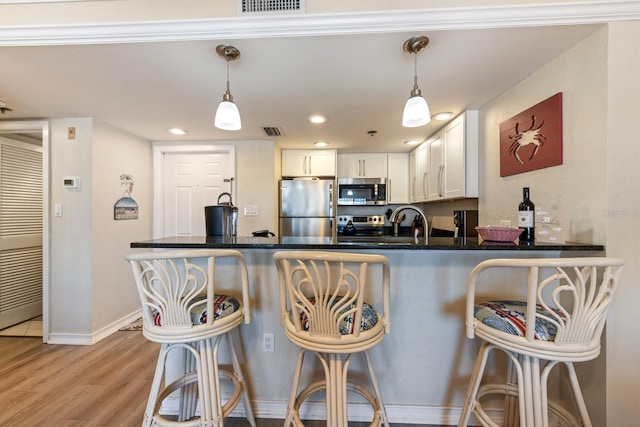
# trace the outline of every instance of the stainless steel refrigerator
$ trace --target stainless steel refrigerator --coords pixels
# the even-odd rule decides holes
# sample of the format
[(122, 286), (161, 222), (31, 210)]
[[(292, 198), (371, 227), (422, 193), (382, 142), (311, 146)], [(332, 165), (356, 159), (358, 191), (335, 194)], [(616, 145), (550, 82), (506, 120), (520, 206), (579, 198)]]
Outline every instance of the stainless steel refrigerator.
[(293, 180), (280, 180), (279, 187), (279, 233), (280, 237), (299, 236), (336, 237), (335, 206), (335, 197), (334, 193), (335, 183), (334, 179), (295, 179)]

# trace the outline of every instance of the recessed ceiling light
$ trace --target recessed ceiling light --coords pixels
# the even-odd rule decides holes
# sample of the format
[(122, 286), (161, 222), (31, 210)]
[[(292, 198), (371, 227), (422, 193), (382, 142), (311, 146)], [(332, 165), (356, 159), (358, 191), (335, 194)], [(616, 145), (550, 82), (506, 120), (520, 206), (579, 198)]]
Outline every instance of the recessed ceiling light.
[(310, 122), (314, 124), (322, 124), (327, 122), (328, 120), (326, 116), (318, 115), (310, 115), (307, 120)]
[(187, 133), (188, 132), (184, 130), (179, 128), (171, 128), (170, 127), (169, 132), (175, 135), (186, 135)]
[(447, 120), (453, 117), (453, 113), (451, 112), (442, 112), (435, 114), (433, 117), (434, 120), (443, 121), (443, 120)]
[(420, 143), (422, 141), (416, 140), (408, 140), (404, 142), (404, 144), (409, 145), (416, 145)]
[(329, 145), (327, 142), (321, 141), (317, 141), (319, 142), (315, 142), (314, 145), (318, 147), (325, 147)]

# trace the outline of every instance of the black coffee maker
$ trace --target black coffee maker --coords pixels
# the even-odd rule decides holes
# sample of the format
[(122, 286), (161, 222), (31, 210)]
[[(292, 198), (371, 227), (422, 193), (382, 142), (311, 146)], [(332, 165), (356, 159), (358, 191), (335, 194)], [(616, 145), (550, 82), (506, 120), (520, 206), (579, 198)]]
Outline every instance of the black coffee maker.
[(478, 226), (478, 210), (454, 210), (453, 216), (454, 224), (454, 238), (471, 237), (477, 237), (478, 235), (474, 227)]

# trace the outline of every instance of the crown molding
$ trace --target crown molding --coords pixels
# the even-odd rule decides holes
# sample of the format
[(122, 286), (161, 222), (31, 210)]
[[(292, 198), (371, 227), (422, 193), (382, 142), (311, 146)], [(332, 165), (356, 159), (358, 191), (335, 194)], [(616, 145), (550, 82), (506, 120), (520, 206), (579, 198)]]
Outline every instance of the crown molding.
[(290, 36), (331, 35), (417, 31), (477, 29), (531, 26), (593, 24), (640, 19), (640, 1), (634, 0), (606, 1), (608, 0), (549, 4), (536, 4), (463, 8), (444, 8), (419, 10), (383, 11), (360, 13), (242, 17), (164, 21), (69, 24), (0, 27), (0, 46), (22, 46), (175, 41), (224, 39), (241, 39)]

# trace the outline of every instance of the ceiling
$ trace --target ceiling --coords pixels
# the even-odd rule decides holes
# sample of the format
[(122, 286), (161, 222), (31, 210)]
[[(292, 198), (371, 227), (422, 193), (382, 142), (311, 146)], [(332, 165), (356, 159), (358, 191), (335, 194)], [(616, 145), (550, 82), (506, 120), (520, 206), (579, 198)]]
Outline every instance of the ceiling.
[[(0, 119), (59, 117), (91, 117), (151, 141), (186, 140), (274, 140), (283, 148), (313, 148), (313, 142), (322, 140), (342, 152), (409, 151), (404, 141), (412, 139), (423, 140), (444, 124), (434, 121), (423, 127), (410, 129), (401, 127), (402, 108), (413, 86), (414, 58), (402, 49), (403, 42), (418, 33), (387, 32), (382, 34), (336, 35), (255, 38), (251, 39), (44, 46), (0, 47), (0, 96), (13, 111), (2, 115)], [(418, 83), (433, 113), (447, 111), (455, 113), (481, 107), (593, 32), (597, 24), (489, 29), (429, 31), (430, 44), (418, 57)], [(218, 130), (213, 125), (214, 114), (225, 90), (226, 64), (215, 52), (215, 47), (221, 43), (235, 45), (241, 52), (240, 58), (230, 63), (231, 92), (242, 116), (242, 130), (235, 132)], [(329, 120), (325, 125), (312, 125), (305, 119), (312, 114), (324, 114)], [(270, 139), (263, 130), (264, 126), (281, 128), (283, 135)], [(167, 132), (170, 127), (184, 128), (189, 135), (177, 137)]]

